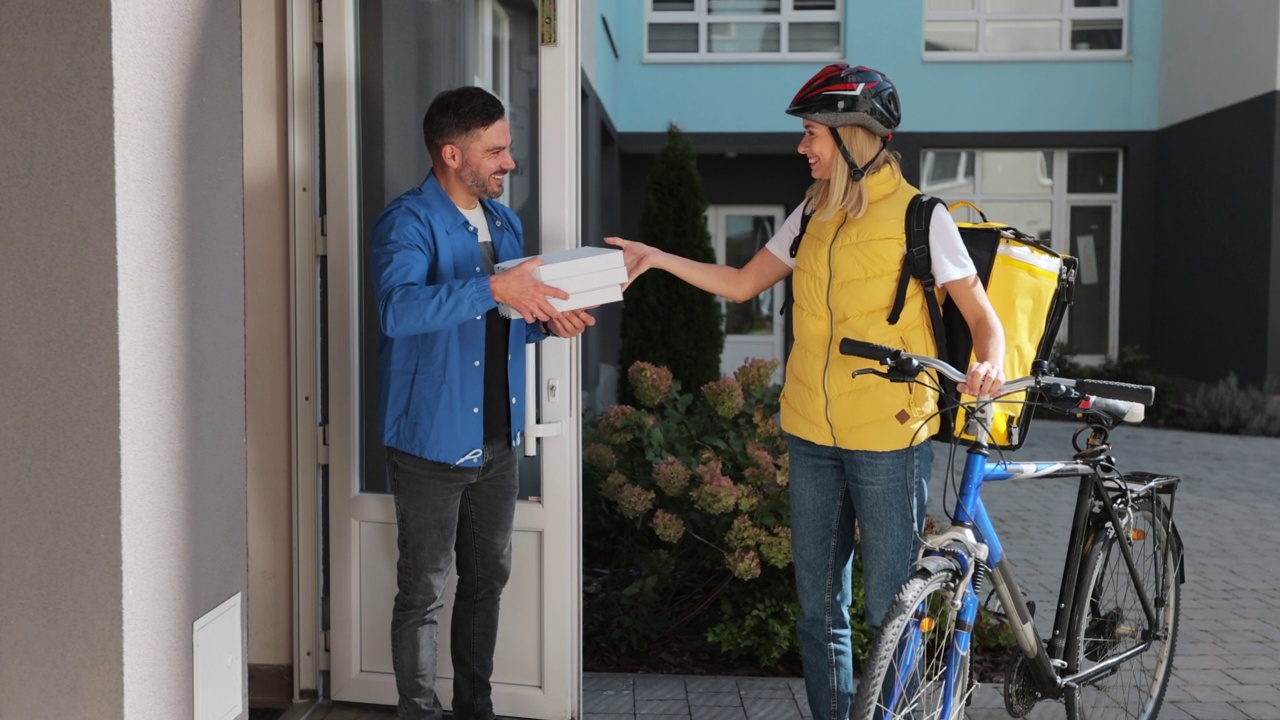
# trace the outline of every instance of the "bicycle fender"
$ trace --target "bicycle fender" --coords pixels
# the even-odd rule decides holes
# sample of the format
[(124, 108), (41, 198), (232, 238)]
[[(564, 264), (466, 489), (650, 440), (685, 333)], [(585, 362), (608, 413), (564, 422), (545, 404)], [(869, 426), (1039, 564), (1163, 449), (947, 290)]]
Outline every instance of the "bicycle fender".
[(958, 573), (962, 572), (960, 566), (951, 558), (939, 555), (931, 555), (922, 557), (916, 562), (915, 567), (916, 571), (923, 571), (932, 574), (947, 570), (953, 570)]

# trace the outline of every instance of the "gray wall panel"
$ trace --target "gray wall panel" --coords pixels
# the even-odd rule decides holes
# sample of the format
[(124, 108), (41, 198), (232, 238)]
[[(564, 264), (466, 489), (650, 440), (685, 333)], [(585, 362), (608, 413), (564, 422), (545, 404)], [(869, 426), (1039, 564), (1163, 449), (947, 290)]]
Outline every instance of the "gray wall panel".
[(1280, 4), (1270, 0), (1164, 0), (1163, 7), (1159, 94), (1158, 127), (1166, 128), (1189, 119), (1219, 110), (1251, 98), (1268, 95), (1280, 87), (1277, 69), (1280, 56)]
[(1159, 251), (1152, 256), (1158, 284), (1153, 295), (1153, 353), (1161, 370), (1200, 380), (1217, 381), (1232, 371), (1249, 383), (1261, 383), (1268, 369), (1269, 323), (1267, 304), (1271, 296), (1275, 213), (1277, 110), (1273, 93), (1161, 130), (1155, 179), (1161, 211), (1155, 216)]

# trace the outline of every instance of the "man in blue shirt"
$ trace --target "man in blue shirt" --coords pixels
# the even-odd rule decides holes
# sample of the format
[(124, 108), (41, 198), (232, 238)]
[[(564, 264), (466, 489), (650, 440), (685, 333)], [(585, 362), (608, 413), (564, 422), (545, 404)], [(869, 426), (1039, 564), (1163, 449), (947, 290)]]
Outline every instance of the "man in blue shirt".
[[(397, 593), (392, 616), (392, 652), (401, 718), (440, 720), (443, 711), (435, 693), (438, 617), (452, 556), (456, 548), (458, 581), (451, 626), (454, 675), (453, 717), (459, 720), (493, 720), (490, 684), (501, 593), (510, 575), (512, 530), (518, 486), (516, 448), (523, 434), (525, 357), (523, 345), (549, 336), (574, 337), (595, 321), (586, 311), (557, 312), (548, 300), (568, 295), (537, 280), (532, 271), (542, 262), (536, 258), (494, 275), (494, 264), (523, 255), (524, 242), (519, 217), (494, 199), (502, 195), (506, 175), (516, 167), (510, 152), (511, 134), (501, 101), (481, 88), (464, 87), (439, 93), (423, 120), (424, 138), (434, 166), (422, 184), (391, 202), (376, 219), (371, 246), (371, 266), (381, 332), (379, 413), (398, 525)], [(507, 320), (496, 310), (499, 302), (522, 314), (522, 319)]]

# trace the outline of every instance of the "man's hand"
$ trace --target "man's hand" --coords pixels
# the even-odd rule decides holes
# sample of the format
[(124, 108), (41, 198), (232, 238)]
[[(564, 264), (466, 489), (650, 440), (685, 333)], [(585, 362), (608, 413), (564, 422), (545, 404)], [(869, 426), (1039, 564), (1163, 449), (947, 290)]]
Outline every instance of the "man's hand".
[(550, 304), (548, 298), (568, 299), (568, 293), (539, 281), (533, 274), (536, 267), (544, 263), (540, 258), (532, 258), (503, 272), (490, 276), (490, 287), (495, 300), (521, 313), (526, 322), (547, 321), (560, 317), (561, 313)]
[(594, 325), (597, 320), (584, 309), (565, 311), (558, 318), (554, 318), (546, 323), (554, 336), (564, 338), (574, 337), (582, 333), (586, 327)]

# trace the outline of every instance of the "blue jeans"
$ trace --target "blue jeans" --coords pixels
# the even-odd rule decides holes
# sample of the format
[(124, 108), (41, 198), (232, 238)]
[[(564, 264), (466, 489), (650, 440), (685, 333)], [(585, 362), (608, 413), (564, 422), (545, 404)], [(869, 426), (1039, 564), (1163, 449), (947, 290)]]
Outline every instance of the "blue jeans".
[(391, 651), (399, 698), (399, 718), (413, 720), (439, 720), (443, 713), (434, 689), (437, 673), (438, 615), (444, 601), (442, 596), (456, 549), (458, 581), (451, 626), (451, 656), (454, 668), (453, 717), (457, 720), (493, 720), (490, 680), (498, 627), (500, 595), (510, 575), (512, 534), (518, 486), (516, 453), (505, 441), (485, 447), (482, 467), (453, 467), (388, 448), (387, 467), (395, 503), (398, 531), (397, 594), (394, 602), (391, 631)]
[(933, 449), (928, 441), (911, 448), (887, 452), (855, 451), (818, 445), (790, 435), (789, 439), (792, 545), (797, 591), (801, 609), (797, 630), (808, 698), (814, 720), (845, 720), (851, 711), (853, 688), (853, 660), (848, 609), (853, 600), (851, 584), (855, 520), (860, 528), (866, 621), (877, 630), (898, 590), (908, 577), (918, 549), (918, 535), (923, 529)]

